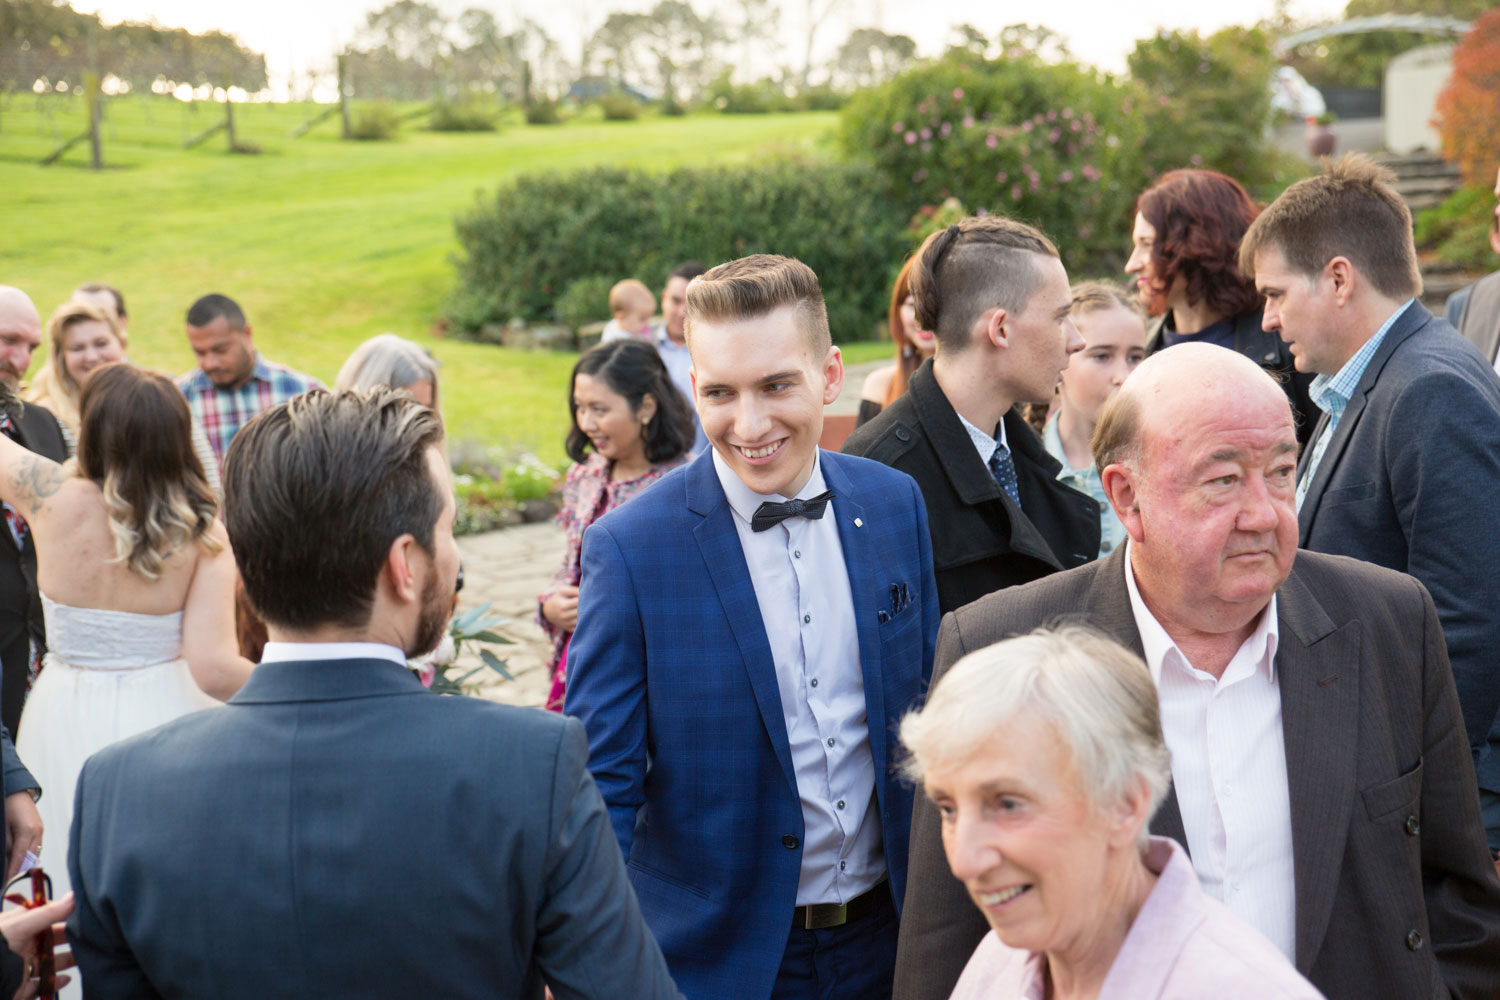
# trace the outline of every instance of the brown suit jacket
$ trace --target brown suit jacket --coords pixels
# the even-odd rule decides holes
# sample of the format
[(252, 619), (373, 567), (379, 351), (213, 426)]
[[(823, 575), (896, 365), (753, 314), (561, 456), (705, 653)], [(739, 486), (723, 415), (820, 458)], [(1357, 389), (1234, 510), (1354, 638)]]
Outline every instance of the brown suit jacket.
[[(1485, 844), (1471, 759), (1436, 611), (1428, 592), (1411, 577), (1349, 559), (1299, 551), (1291, 575), (1278, 593), (1280, 641), (1276, 659), (1291, 802), (1296, 895), (1296, 967), (1332, 1000), (1379, 997), (1494, 999), (1500, 987), (1500, 885)], [(932, 683), (970, 650), (1062, 620), (1083, 620), (1143, 654), (1126, 588), (1124, 546), (1107, 559), (986, 597), (942, 619)], [(915, 810), (896, 968), (895, 1000), (945, 999), (988, 925), (946, 866), (936, 809), (920, 794)], [(1187, 843), (1173, 792), (1150, 824), (1153, 832)]]

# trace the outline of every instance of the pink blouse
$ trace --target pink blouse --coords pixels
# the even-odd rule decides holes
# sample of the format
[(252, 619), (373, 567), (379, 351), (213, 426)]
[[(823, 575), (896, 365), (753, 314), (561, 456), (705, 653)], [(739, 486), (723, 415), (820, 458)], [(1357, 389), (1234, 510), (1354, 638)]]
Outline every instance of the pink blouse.
[[(1144, 859), (1146, 867), (1160, 877), (1129, 930), (1101, 988), (1099, 1000), (1320, 1000), (1323, 995), (1298, 973), (1286, 957), (1252, 927), (1202, 891), (1186, 852), (1169, 838), (1151, 837)], [(949, 1000), (1046, 1000), (1051, 992), (1045, 955), (1007, 947), (992, 930), (983, 940), (965, 968)]]
[[(581, 545), (585, 529), (601, 517), (640, 493), (666, 473), (686, 462), (690, 456), (685, 454), (677, 459), (651, 465), (645, 473), (635, 479), (611, 481), (613, 461), (592, 452), (584, 462), (574, 464), (568, 471), (557, 521), (566, 531), (566, 548), (563, 561), (547, 589), (538, 598), (537, 623), (553, 642), (548, 664), (549, 672), (554, 674), (554, 691), (561, 692), (561, 680), (556, 674), (562, 654), (571, 633), (558, 628), (547, 620), (541, 609), (546, 600), (564, 586), (579, 586), (581, 570)], [(560, 710), (560, 704), (554, 706), (549, 702), (548, 707)]]

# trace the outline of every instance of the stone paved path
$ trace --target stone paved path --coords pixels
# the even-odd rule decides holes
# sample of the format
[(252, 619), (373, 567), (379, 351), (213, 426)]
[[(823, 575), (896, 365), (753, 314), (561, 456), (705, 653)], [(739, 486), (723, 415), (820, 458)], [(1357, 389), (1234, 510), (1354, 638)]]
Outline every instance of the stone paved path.
[[(497, 631), (517, 644), (495, 648), (493, 652), (505, 659), (516, 680), (508, 682), (487, 671), (475, 677), (486, 679), (480, 693), (490, 699), (516, 705), (541, 706), (551, 688), (545, 667), (551, 644), (534, 621), (536, 597), (547, 584), (561, 562), (565, 542), (562, 530), (550, 521), (460, 538), (458, 544), (465, 570), (465, 587), (459, 604), (463, 611), (489, 601), (492, 611), (509, 622)], [(889, 362), (879, 361), (849, 366), (842, 396), (827, 408), (828, 414), (852, 414), (857, 412), (860, 388), (868, 372)], [(465, 655), (463, 662), (478, 665), (477, 656)]]

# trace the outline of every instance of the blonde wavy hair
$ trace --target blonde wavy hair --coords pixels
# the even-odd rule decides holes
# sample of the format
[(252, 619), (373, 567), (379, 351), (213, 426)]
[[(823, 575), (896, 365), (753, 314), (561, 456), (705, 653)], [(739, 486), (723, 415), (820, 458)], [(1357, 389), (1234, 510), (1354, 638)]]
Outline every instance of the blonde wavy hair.
[(47, 360), (22, 395), (23, 400), (43, 405), (62, 423), (76, 433), (80, 425), (80, 385), (67, 370), (64, 345), (68, 331), (79, 323), (93, 321), (106, 324), (120, 343), (122, 350), (128, 349), (128, 335), (112, 311), (85, 300), (71, 299), (56, 310), (48, 321), (49, 348)]
[(149, 581), (159, 578), (168, 559), (194, 542), (213, 553), (222, 547), (210, 534), (219, 507), (191, 444), (191, 419), (185, 398), (168, 377), (124, 363), (110, 363), (95, 370), (82, 390), (77, 473), (101, 487), (118, 561)]

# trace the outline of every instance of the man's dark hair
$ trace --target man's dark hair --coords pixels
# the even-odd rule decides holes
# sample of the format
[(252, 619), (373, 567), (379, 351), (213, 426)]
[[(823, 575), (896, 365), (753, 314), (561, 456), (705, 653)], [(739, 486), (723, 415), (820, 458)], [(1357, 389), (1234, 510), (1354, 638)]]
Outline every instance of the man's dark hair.
[(689, 282), (706, 272), (707, 268), (696, 260), (681, 263), (669, 273), (668, 282), (673, 278), (682, 278)]
[(1059, 257), (1053, 242), (1035, 228), (999, 215), (969, 217), (928, 237), (920, 250), (909, 279), (919, 328), (932, 331), (940, 348), (956, 353), (968, 348), (974, 323), (987, 310), (999, 306), (1012, 315), (1024, 312), (1030, 299), (1042, 283), (1037, 257)]
[(649, 393), (656, 402), (656, 411), (643, 430), (646, 459), (652, 463), (669, 461), (683, 455), (694, 442), (694, 428), (686, 400), (673, 383), (655, 347), (641, 341), (621, 339), (599, 345), (584, 354), (576, 364), (569, 381), (569, 402), (571, 425), (565, 444), (566, 452), (573, 461), (581, 463), (587, 459), (592, 443), (580, 428), (572, 391), (580, 374), (600, 379), (615, 393), (626, 400), (633, 414), (638, 412), (645, 395)]
[(395, 539), (409, 533), (426, 552), (433, 553), (434, 530), (445, 500), (428, 464), (428, 449), (442, 442), (440, 419), (401, 390), (381, 387), (369, 391), (309, 392), (261, 413), (234, 436), (223, 465), (225, 523), (251, 605), (268, 624), (302, 632), (326, 625), (359, 628), (369, 623), (379, 573)]
[(246, 322), (244, 314), (239, 305), (229, 297), (215, 293), (200, 297), (189, 309), (186, 318), (187, 325), (195, 327), (204, 327), (222, 316), (231, 329), (243, 329)]

